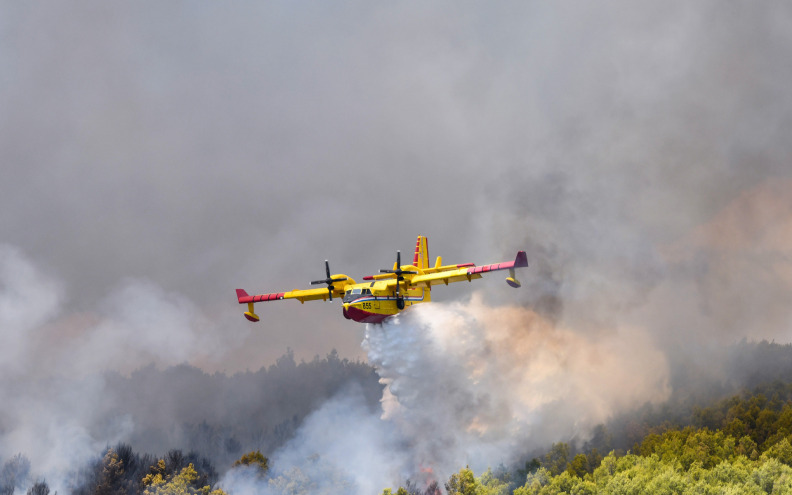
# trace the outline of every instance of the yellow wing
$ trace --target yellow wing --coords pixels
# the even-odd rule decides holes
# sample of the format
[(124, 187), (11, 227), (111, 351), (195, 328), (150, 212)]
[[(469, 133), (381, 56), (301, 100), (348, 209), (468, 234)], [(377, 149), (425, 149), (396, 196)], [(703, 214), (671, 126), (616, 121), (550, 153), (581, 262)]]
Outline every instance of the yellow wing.
[(250, 295), (244, 289), (236, 289), (239, 304), (248, 304), (248, 312), (243, 313), (247, 319), (255, 322), (259, 321), (259, 317), (254, 313), (253, 308), (254, 303), (280, 300), (285, 299), (297, 299), (302, 303), (313, 300), (329, 300), (331, 292), (333, 297), (339, 297), (343, 296), (346, 286), (357, 283), (354, 280), (344, 275), (337, 275), (333, 277), (347, 277), (342, 281), (337, 281), (333, 283), (333, 289), (321, 288), (302, 290), (294, 290), (286, 292)]
[(439, 259), (435, 269), (424, 270), (433, 272), (414, 276), (410, 281), (411, 285), (416, 285), (428, 287), (432, 285), (447, 284), (455, 282), (466, 281), (482, 278), (483, 274), (495, 271), (510, 270), (510, 276), (507, 280), (511, 286), (519, 287), (519, 283), (515, 278), (514, 273), (514, 269), (528, 266), (526, 253), (519, 250), (514, 261), (478, 266), (471, 264), (457, 265), (453, 265), (445, 267), (439, 267), (440, 261)]
[(412, 278), (410, 282), (412, 285), (429, 287), (433, 285), (443, 284), (447, 285), (450, 283), (464, 281), (471, 281), (474, 279), (482, 278), (482, 274), (474, 274), (468, 273), (468, 268), (457, 268), (424, 275), (418, 275)]

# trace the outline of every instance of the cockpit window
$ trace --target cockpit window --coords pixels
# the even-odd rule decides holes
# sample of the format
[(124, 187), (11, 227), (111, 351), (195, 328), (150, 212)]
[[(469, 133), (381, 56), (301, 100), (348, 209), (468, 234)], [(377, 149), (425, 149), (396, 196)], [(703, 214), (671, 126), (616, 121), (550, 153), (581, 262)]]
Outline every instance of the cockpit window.
[(364, 295), (366, 291), (360, 288), (355, 288), (346, 291), (343, 298), (343, 302), (348, 303), (358, 299)]

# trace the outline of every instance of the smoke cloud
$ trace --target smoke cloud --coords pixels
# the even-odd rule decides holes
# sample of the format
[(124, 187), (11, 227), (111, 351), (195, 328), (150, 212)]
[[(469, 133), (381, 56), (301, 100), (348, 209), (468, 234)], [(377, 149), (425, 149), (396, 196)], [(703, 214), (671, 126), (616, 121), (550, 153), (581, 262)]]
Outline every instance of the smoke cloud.
[(0, 249), (0, 320), (4, 345), (0, 347), (0, 395), (5, 398), (0, 404), (0, 458), (7, 459), (20, 451), (31, 460), (34, 475), (45, 475), (53, 490), (65, 492), (71, 477), (107, 445), (129, 439), (136, 426), (128, 414), (107, 414), (115, 408), (113, 392), (107, 386), (103, 372), (110, 370), (129, 372), (147, 363), (170, 366), (189, 361), (208, 361), (207, 356), (223, 360), (235, 346), (233, 334), (221, 332), (184, 296), (167, 292), (149, 282), (130, 279), (109, 293), (100, 311), (75, 315), (64, 310), (63, 303), (63, 284), (44, 272), (16, 248), (4, 245)]
[[(240, 2), (232, 8), (211, 2), (110, 4), (100, 0), (83, 0), (76, 6), (52, 2), (7, 4), (0, 19), (0, 292), (2, 458), (23, 450), (43, 472), (60, 473), (64, 456), (77, 461), (134, 428), (122, 417), (98, 436), (90, 426), (108, 405), (100, 370), (132, 371), (151, 362), (166, 366), (186, 361), (208, 371), (259, 369), (291, 347), (300, 358), (337, 348), (343, 357), (368, 356), (387, 386), (384, 420), (350, 414), (374, 429), (372, 445), (398, 453), (398, 459), (373, 457), (409, 476), (427, 465), (443, 473), (459, 462), (507, 461), (519, 440), (528, 445), (562, 438), (584, 438), (590, 424), (642, 401), (659, 401), (683, 378), (690, 381), (722, 375), (723, 346), (745, 337), (790, 342), (792, 315), (792, 94), (789, 90), (792, 8), (785, 2), (665, 2), (649, 5), (616, 0), (598, 4), (413, 2), (377, 5), (351, 1), (303, 9), (288, 2)], [(358, 346), (365, 330), (341, 318), (338, 304), (270, 303), (259, 309), (263, 322), (253, 328), (238, 313), (233, 288), (264, 293), (302, 287), (322, 273), (322, 260), (330, 259), (332, 270), (358, 278), (390, 265), (395, 248), (407, 252), (418, 233), (430, 236), (430, 249), (448, 262), (495, 263), (526, 249), (530, 264), (519, 292), (488, 288), (470, 302), (423, 309), (391, 325), (368, 329), (364, 351)], [(347, 399), (341, 397), (312, 419), (312, 425), (345, 421), (335, 412)], [(467, 298), (469, 286), (436, 290), (436, 304)], [(319, 426), (308, 426), (291, 447), (299, 457)], [(342, 479), (367, 489), (371, 485), (349, 473)], [(387, 478), (393, 472), (372, 465), (371, 471)]]
[[(333, 270), (359, 278), (391, 263), (394, 249), (408, 251), (416, 234), (429, 235), (432, 251), (449, 259), (487, 264), (526, 248), (532, 259), (532, 276), (520, 300), (550, 318), (583, 316), (603, 324), (616, 311), (643, 304), (648, 294), (668, 280), (662, 250), (708, 222), (733, 200), (767, 181), (790, 180), (792, 98), (787, 88), (792, 72), (786, 63), (792, 14), (785, 3), (666, 2), (640, 6), (622, 1), (562, 6), (518, 1), (491, 6), (451, 3), (372, 6), (349, 0), (318, 11), (278, 3), (243, 2), (228, 10), (206, 1), (174, 7), (148, 2), (110, 6), (98, 0), (82, 0), (77, 10), (53, 2), (7, 6), (0, 28), (3, 42), (0, 52), (0, 157), (5, 179), (0, 186), (0, 239), (39, 260), (70, 288), (62, 295), (73, 312), (89, 312), (125, 279), (150, 281), (166, 292), (183, 294), (228, 329), (241, 332), (247, 322), (227, 308), (237, 286), (261, 293), (299, 288), (322, 273), (322, 260), (330, 259)], [(335, 346), (345, 356), (358, 356), (362, 329), (351, 329), (332, 305), (306, 305), (298, 311), (285, 303), (267, 306), (263, 324), (247, 334), (233, 371), (269, 364), (288, 346), (308, 359)], [(452, 300), (465, 292), (453, 288), (440, 297)]]
[(585, 334), (556, 326), (531, 310), (514, 307), (491, 307), (484, 304), (478, 295), (467, 302), (416, 308), (392, 324), (369, 326), (365, 343), (370, 359), (388, 388), (389, 400), (385, 401), (383, 418), (392, 422), (409, 440), (414, 449), (411, 454), (418, 464), (438, 470), (442, 480), (465, 464), (480, 470), (500, 463), (511, 464), (519, 455), (561, 439), (568, 441), (585, 441), (591, 427), (606, 420), (616, 411), (628, 409), (647, 402), (661, 402), (669, 396), (669, 369), (664, 355), (656, 349), (646, 331), (638, 328), (609, 328)]
[(585, 334), (559, 327), (533, 311), (518, 307), (490, 307), (476, 294), (469, 302), (419, 306), (381, 325), (368, 325), (363, 345), (384, 386), (381, 415), (362, 407), (359, 394), (349, 390), (328, 402), (308, 418), (296, 437), (272, 456), (274, 473), (270, 481), (261, 481), (243, 471), (231, 471), (221, 484), (237, 493), (288, 493), (289, 486), (322, 493), (370, 493), (410, 479), (421, 483), (442, 482), (465, 464), (479, 471), (500, 463), (511, 465), (526, 453), (560, 440), (581, 443), (588, 439), (592, 427), (618, 412), (648, 403), (661, 403), (670, 395), (668, 362), (645, 330), (636, 328), (604, 328), (595, 333)]

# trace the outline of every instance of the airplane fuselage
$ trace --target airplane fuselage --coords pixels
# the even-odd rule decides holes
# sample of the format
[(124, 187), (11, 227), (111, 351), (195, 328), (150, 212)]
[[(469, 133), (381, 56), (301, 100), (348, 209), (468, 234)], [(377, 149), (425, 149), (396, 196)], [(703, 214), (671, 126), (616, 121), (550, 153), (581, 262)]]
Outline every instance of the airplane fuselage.
[(375, 281), (347, 286), (343, 298), (343, 313), (346, 318), (363, 323), (380, 323), (387, 318), (396, 314), (414, 305), (431, 301), (431, 289), (423, 287), (402, 286), (398, 296), (395, 290), (387, 288), (387, 284)]

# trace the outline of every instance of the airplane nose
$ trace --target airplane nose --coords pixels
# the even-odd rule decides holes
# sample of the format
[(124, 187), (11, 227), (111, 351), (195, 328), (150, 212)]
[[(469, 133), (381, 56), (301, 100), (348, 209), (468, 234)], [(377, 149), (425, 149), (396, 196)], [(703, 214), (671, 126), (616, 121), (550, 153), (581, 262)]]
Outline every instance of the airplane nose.
[(349, 303), (343, 303), (343, 306), (344, 310), (348, 310), (348, 309), (350, 305)]

